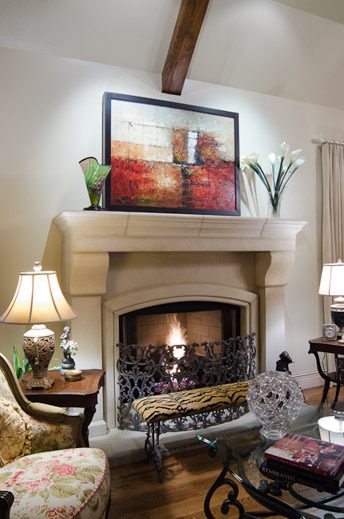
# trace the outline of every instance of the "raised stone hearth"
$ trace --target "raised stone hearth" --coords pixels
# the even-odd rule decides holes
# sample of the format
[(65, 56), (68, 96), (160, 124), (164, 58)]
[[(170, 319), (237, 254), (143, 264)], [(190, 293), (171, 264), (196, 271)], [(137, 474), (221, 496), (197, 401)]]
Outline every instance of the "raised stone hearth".
[(239, 306), (241, 333), (257, 332), (258, 364), (259, 370), (274, 369), (279, 354), (285, 347), (285, 312), (284, 291), (294, 260), (297, 234), (306, 222), (258, 218), (147, 213), (100, 212), (62, 212), (53, 220), (61, 236), (61, 278), (63, 289), (79, 316), (72, 323), (72, 335), (79, 343), (78, 368), (101, 367), (106, 370), (106, 383), (104, 409), (99, 408), (93, 434), (103, 434), (106, 428), (116, 428), (116, 345), (119, 341), (119, 319), (121, 315), (151, 306), (184, 301), (212, 301)]

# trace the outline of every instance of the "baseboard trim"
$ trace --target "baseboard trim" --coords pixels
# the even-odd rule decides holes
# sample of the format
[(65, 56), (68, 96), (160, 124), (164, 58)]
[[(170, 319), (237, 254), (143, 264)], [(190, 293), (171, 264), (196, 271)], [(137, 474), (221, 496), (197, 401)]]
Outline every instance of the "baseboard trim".
[(314, 372), (310, 372), (296, 375), (292, 374), (293, 378), (297, 381), (302, 389), (305, 389), (318, 387), (323, 386), (324, 382), (324, 381), (317, 371), (312, 371)]
[(108, 431), (107, 425), (105, 421), (103, 420), (94, 420), (96, 421), (92, 421), (89, 427), (89, 438), (93, 438), (106, 435)]

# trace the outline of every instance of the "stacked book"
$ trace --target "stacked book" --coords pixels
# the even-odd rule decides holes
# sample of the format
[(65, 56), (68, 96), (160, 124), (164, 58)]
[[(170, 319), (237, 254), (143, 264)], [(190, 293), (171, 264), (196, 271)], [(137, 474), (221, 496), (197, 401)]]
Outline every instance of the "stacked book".
[(260, 466), (260, 471), (266, 476), (272, 479), (280, 480), (291, 484), (298, 483), (313, 487), (325, 492), (335, 493), (343, 486), (344, 480), (344, 446), (295, 433), (288, 433), (265, 451), (264, 456), (264, 460)]

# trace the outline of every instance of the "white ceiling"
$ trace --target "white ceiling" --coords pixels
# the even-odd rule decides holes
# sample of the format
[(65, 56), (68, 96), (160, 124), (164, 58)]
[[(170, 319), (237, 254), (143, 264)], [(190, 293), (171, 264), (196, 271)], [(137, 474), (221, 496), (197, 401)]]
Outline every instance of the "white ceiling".
[[(344, 0), (210, 0), (208, 9), (188, 74), (188, 78), (226, 85), (278, 96), (344, 109)], [(181, 0), (25, 0), (0, 0), (0, 46), (30, 50), (154, 72), (161, 74)]]

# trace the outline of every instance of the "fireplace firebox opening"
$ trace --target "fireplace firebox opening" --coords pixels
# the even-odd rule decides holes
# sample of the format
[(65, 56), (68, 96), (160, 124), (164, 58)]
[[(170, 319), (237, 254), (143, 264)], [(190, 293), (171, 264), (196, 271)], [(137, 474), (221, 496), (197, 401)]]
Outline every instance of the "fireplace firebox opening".
[(168, 338), (173, 326), (180, 326), (182, 341), (176, 344), (187, 344), (227, 340), (240, 334), (240, 307), (235, 305), (206, 301), (183, 301), (181, 302), (152, 306), (122, 315), (120, 319), (120, 342), (124, 344), (154, 345), (171, 344)]
[[(120, 316), (120, 331), (119, 354), (117, 365), (119, 390), (120, 395), (118, 412), (120, 428), (141, 430), (144, 426), (136, 413), (131, 412), (131, 402), (140, 397), (189, 389), (213, 386), (254, 378), (256, 363), (255, 334), (244, 336), (240, 335), (240, 307), (235, 305), (206, 301), (191, 301), (152, 306)], [(232, 410), (226, 412), (210, 412), (209, 417), (202, 416), (168, 421), (163, 425), (168, 430), (177, 430), (200, 427), (200, 425), (218, 423), (232, 418), (232, 414), (245, 412), (245, 408)]]

